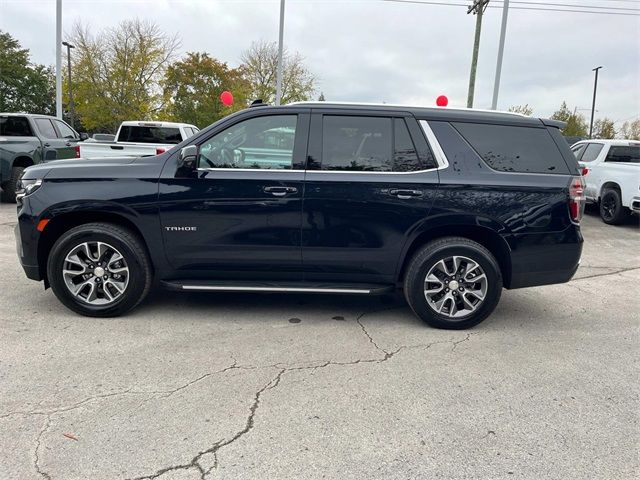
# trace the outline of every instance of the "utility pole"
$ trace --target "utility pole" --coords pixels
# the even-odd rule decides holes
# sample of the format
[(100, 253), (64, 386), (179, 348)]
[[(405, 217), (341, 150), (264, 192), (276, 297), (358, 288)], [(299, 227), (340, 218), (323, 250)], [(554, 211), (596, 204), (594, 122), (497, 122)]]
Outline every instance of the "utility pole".
[(469, 85), (467, 107), (472, 109), (474, 98), (475, 82), (480, 39), (481, 34), (482, 18), (484, 12), (490, 0), (473, 0), (474, 2), (472, 6), (468, 10), (467, 14), (473, 13), (477, 15), (476, 20), (475, 35), (473, 51)]
[(62, 0), (56, 0), (56, 117), (62, 120), (62, 76), (61, 72), (62, 64), (62, 47), (61, 43), (62, 31)]
[(285, 0), (281, 0), (280, 9), (279, 39), (279, 48), (277, 70), (276, 93), (275, 104), (279, 106), (281, 102), (282, 90), (283, 62), (283, 40), (284, 22), (285, 4)]
[(590, 124), (589, 134), (589, 138), (593, 138), (592, 137), (594, 118), (596, 99), (597, 88), (598, 80), (598, 75), (599, 69), (603, 68), (603, 66), (600, 66), (593, 69), (595, 73), (595, 77), (593, 95)]
[(62, 42), (62, 46), (63, 45), (67, 47), (68, 71), (69, 103), (70, 117), (70, 121), (71, 127), (75, 129), (74, 121), (75, 119), (74, 102), (73, 97), (72, 86), (71, 71), (71, 67), (70, 50), (76, 47), (68, 42)]
[(495, 75), (493, 96), (491, 109), (496, 111), (497, 107), (498, 96), (501, 78), (501, 74), (503, 59), (508, 14), (509, 4), (509, 0), (504, 0), (501, 27), (498, 55)]

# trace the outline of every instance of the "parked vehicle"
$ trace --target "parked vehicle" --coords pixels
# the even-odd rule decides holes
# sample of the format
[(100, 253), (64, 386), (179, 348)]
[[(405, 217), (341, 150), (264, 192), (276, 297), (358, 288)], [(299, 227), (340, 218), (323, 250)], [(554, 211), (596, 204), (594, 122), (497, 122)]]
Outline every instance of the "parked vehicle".
[(91, 136), (91, 137), (84, 141), (87, 142), (91, 143), (95, 142), (108, 142), (110, 143), (115, 142), (116, 135), (112, 134), (97, 133)]
[(83, 142), (77, 146), (77, 156), (83, 158), (91, 158), (156, 155), (162, 153), (195, 134), (199, 129), (193, 125), (180, 123), (166, 122), (125, 121), (120, 126), (116, 134), (115, 141), (97, 142)]
[(9, 202), (15, 202), (15, 190), (17, 181), (26, 167), (45, 161), (57, 159), (72, 158), (76, 157), (74, 147), (79, 140), (86, 138), (85, 134), (80, 135), (67, 124), (57, 118), (43, 115), (8, 113), (0, 113), (0, 185), (2, 189), (2, 201)]
[(640, 142), (624, 140), (596, 140), (582, 141), (574, 144), (571, 148), (580, 164), (585, 181), (585, 194), (587, 202), (598, 203), (601, 217), (605, 223), (615, 225), (623, 223), (632, 212), (640, 212)]
[(579, 224), (584, 206), (583, 185), (575, 158), (559, 130), (565, 123), (514, 114), (465, 110), (313, 103), (249, 108), (220, 120), (162, 155), (152, 157), (56, 162), (28, 168), (21, 181), (16, 232), (20, 260), (29, 279), (44, 281), (67, 307), (86, 316), (112, 316), (125, 313), (142, 301), (155, 281), (167, 288), (183, 291), (303, 292), (374, 295), (401, 289), (415, 314), (434, 327), (460, 329), (478, 324), (494, 310), (503, 289), (567, 282), (578, 268), (583, 242)]

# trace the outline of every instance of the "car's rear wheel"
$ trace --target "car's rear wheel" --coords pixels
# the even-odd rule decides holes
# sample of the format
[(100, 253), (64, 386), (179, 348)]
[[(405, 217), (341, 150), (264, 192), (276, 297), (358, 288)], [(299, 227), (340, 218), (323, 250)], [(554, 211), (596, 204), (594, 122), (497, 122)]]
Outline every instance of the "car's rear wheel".
[(612, 225), (618, 225), (624, 223), (630, 213), (622, 204), (620, 192), (615, 189), (608, 189), (603, 192), (600, 202), (600, 216), (605, 223)]
[(416, 253), (409, 264), (404, 284), (405, 296), (414, 313), (432, 327), (448, 329), (465, 329), (478, 324), (490, 315), (499, 301), (503, 284), (499, 265), (491, 253), (481, 245), (463, 237), (445, 237), (429, 243)]
[(144, 246), (138, 236), (129, 230), (120, 226), (106, 223), (92, 223), (76, 227), (63, 234), (54, 245), (49, 255), (47, 269), (48, 278), (55, 295), (65, 306), (82, 315), (100, 317), (118, 316), (130, 310), (143, 300), (149, 290), (152, 280), (150, 261)]
[(2, 184), (2, 188), (1, 201), (3, 202), (12, 203), (16, 203), (16, 194), (17, 184), (22, 174), (25, 169), (24, 167), (13, 167), (11, 170), (11, 174), (10, 179), (6, 182)]

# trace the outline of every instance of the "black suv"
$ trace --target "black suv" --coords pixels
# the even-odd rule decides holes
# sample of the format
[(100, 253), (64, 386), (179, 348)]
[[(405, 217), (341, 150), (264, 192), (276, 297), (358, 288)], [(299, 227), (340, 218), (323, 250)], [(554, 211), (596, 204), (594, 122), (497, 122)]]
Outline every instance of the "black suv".
[(560, 133), (561, 122), (504, 113), (463, 110), (319, 103), (253, 107), (222, 119), (163, 154), (151, 158), (57, 161), (28, 168), (20, 181), (16, 233), (20, 259), (27, 276), (51, 286), (58, 299), (73, 311), (90, 316), (121, 315), (141, 302), (153, 284), (184, 291), (303, 292), (373, 295), (401, 289), (413, 311), (430, 325), (443, 328), (467, 328), (480, 322), (494, 310), (503, 289), (567, 282), (578, 268), (583, 242), (579, 226), (584, 203), (582, 182), (575, 158)]

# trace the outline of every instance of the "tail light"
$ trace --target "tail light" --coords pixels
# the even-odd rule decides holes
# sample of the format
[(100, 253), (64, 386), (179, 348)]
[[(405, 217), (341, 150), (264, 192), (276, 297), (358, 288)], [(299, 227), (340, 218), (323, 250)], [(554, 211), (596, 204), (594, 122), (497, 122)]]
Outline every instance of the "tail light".
[(585, 183), (582, 176), (571, 177), (569, 188), (569, 209), (571, 221), (578, 224), (582, 218), (586, 199), (585, 194)]
[(584, 177), (585, 176), (589, 173), (589, 168), (587, 167), (582, 167), (581, 171), (581, 175)]
[(159, 155), (166, 152), (167, 151), (166, 148), (158, 147), (157, 146), (155, 155)]
[(74, 147), (75, 153), (75, 158), (80, 158), (80, 147), (81, 146), (77, 145)]

